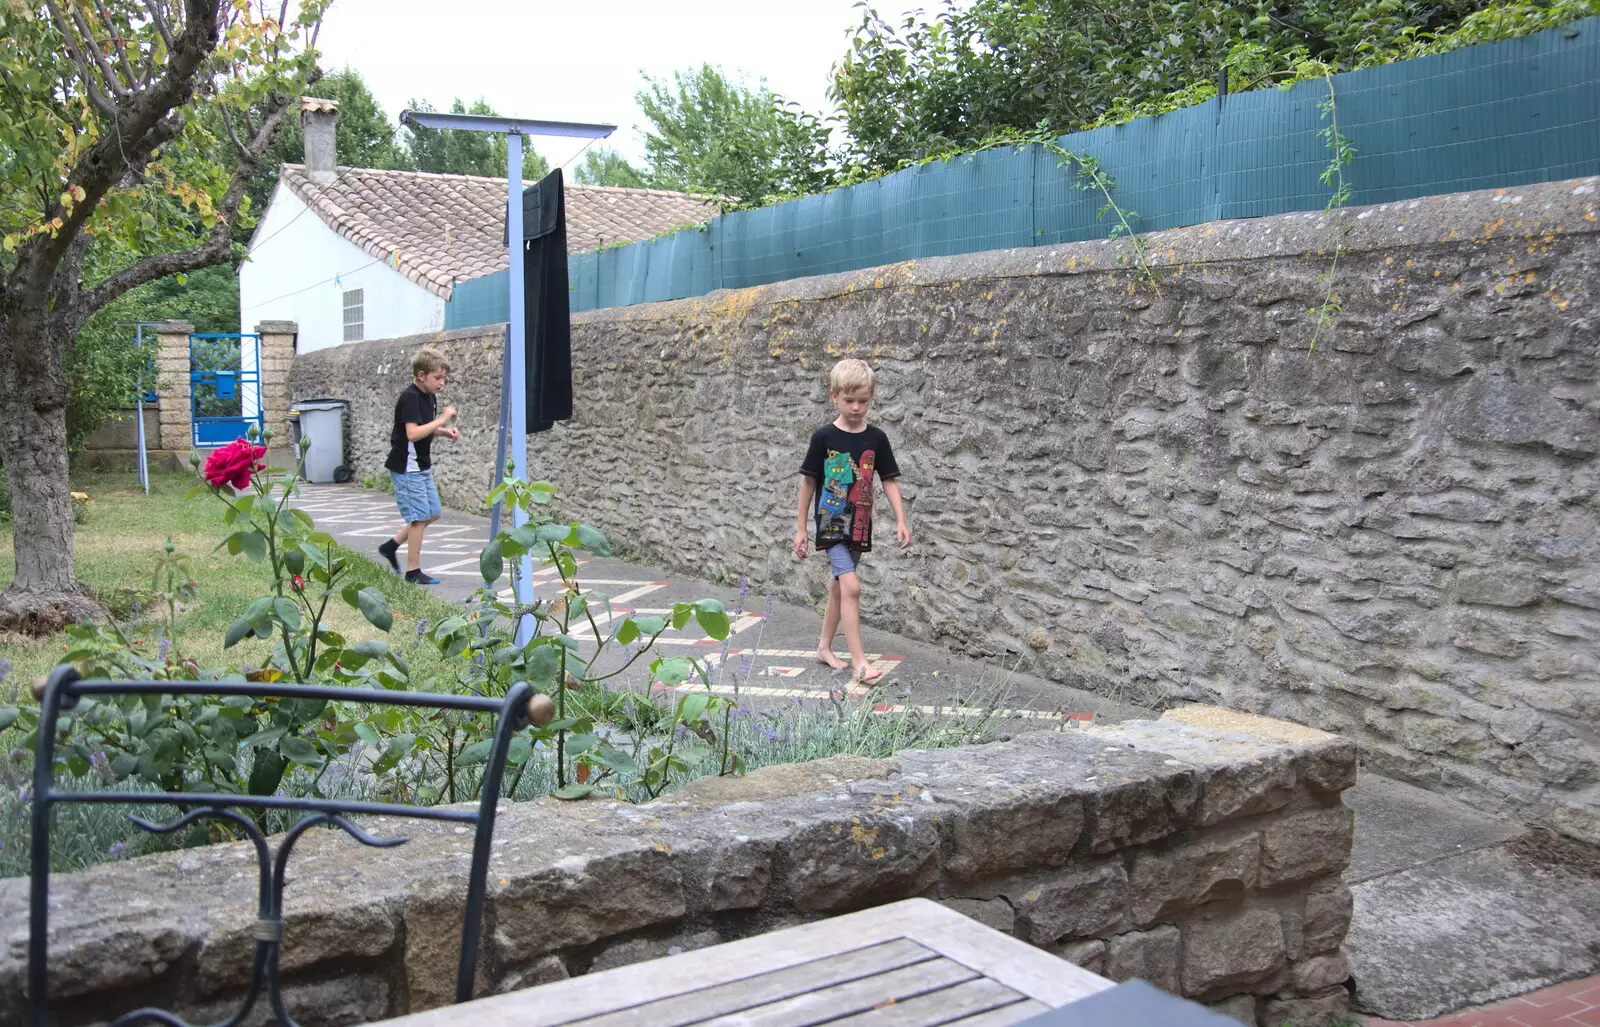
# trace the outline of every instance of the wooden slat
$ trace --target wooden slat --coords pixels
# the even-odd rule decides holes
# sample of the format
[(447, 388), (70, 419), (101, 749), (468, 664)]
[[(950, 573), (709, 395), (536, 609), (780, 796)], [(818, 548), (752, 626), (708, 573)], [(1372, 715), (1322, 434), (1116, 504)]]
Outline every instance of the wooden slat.
[[(900, 939), (764, 974), (760, 974), (613, 1012), (575, 1022), (571, 1027), (631, 1027), (636, 1024), (652, 1027), (680, 1027), (716, 1017), (883, 973), (937, 958), (936, 954), (913, 941)], [(618, 996), (619, 1005), (627, 996)]]
[(980, 977), (947, 989), (921, 995), (831, 1022), (852, 1027), (928, 1027), (947, 1024), (973, 1014), (990, 1012), (1020, 1003), (1024, 997), (992, 979)]
[(1026, 1000), (1010, 1005), (950, 1022), (949, 1027), (1008, 1027), (1049, 1011), (1050, 1007), (1033, 1000)]
[(929, 900), (911, 899), (777, 932), (462, 1004), (396, 1018), (389, 1027), (483, 1027), (510, 1022), (520, 1027), (552, 1027), (614, 1011), (619, 1003), (642, 1004), (781, 969), (900, 938), (910, 939), (1054, 1009), (1112, 986), (1111, 982)]
[[(800, 1027), (831, 1022), (872, 1010), (883, 1002), (907, 1000), (932, 992), (942, 993), (961, 983), (981, 979), (971, 970), (949, 960), (936, 959), (757, 1007), (747, 1007), (738, 1012), (705, 1021), (702, 1027)], [(650, 1022), (643, 1019), (638, 1022), (641, 1027)]]

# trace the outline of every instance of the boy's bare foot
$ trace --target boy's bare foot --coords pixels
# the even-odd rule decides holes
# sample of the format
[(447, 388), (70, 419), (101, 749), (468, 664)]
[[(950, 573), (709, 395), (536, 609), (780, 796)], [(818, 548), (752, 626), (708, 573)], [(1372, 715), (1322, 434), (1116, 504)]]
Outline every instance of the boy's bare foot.
[(857, 668), (855, 675), (855, 680), (862, 684), (874, 684), (881, 680), (884, 675), (884, 671), (872, 669), (869, 665), (868, 667)]
[(847, 669), (848, 665), (847, 662), (839, 658), (829, 649), (819, 648), (816, 654), (817, 661), (835, 670)]

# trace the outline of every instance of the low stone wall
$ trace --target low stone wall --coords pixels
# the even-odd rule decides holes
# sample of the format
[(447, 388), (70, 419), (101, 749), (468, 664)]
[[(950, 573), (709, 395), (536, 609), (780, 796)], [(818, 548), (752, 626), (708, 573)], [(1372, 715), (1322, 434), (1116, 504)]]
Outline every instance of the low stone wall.
[[(648, 805), (547, 800), (504, 807), (496, 833), (479, 994), (499, 992), (727, 940), (921, 894), (1116, 980), (1141, 977), (1265, 1027), (1321, 1027), (1346, 1008), (1348, 968), (1340, 947), (1351, 915), (1351, 894), (1339, 878), (1351, 852), (1353, 817), (1340, 798), (1357, 774), (1354, 745), (1318, 731), (1206, 707), (1187, 707), (1156, 721), (1020, 736), (1012, 741), (948, 750), (902, 752), (889, 761), (844, 757), (700, 782)], [(397, 850), (367, 850), (338, 832), (317, 831), (303, 838), (290, 862), (284, 965), (290, 1011), (307, 1027), (371, 1020), (443, 1004), (451, 999), (470, 841), (463, 828), (381, 820), (365, 825), (379, 836), (410, 835)], [(233, 844), (144, 858), (53, 879), (50, 971), (59, 1025), (85, 1024), (148, 1002), (172, 1005), (196, 1023), (224, 1017), (248, 979), (256, 890), (253, 852)], [(27, 881), (0, 880), (0, 922), (8, 925), (0, 962), (0, 1023), (20, 1021), (25, 965)]]
[[(1375, 769), (1600, 845), (1600, 692), (1593, 686), (1600, 629), (1600, 340), (1594, 315), (1600, 250), (1600, 178), (1343, 210), (1213, 223), (1143, 237), (1157, 283), (1138, 272), (1127, 240), (972, 254), (574, 316), (576, 419), (530, 441), (532, 472), (559, 485), (568, 508), (639, 552), (684, 574), (739, 580), (805, 604), (826, 587), (826, 561), (791, 559), (797, 467), (810, 431), (833, 416), (822, 381), (838, 356), (866, 356), (880, 372), (872, 419), (888, 429), (898, 456), (917, 544), (908, 553), (876, 552), (863, 564), (868, 622), (1106, 694), (1211, 703), (1313, 725), (1356, 740)], [(494, 447), (499, 328), (321, 351), (295, 360), (293, 391), (358, 396), (353, 457), (364, 470), (381, 460), (402, 358), (425, 340), (443, 344), (459, 365), (445, 399), (462, 407), (464, 438), (440, 454), (442, 491), (464, 509), (481, 503)], [(1324, 328), (1307, 311), (1338, 307)]]

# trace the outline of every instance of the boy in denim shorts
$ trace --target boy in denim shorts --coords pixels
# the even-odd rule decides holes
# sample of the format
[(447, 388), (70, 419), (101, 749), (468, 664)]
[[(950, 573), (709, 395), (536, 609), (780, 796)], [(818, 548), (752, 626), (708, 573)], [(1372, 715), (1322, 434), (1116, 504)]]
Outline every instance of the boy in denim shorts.
[(841, 359), (830, 373), (830, 398), (840, 413), (836, 420), (813, 433), (802, 466), (794, 554), (803, 559), (808, 553), (807, 517), (814, 513), (817, 551), (827, 553), (833, 574), (816, 659), (837, 671), (847, 665), (833, 653), (833, 637), (843, 628), (856, 681), (874, 683), (883, 673), (868, 666), (861, 639), (859, 616), (861, 587), (857, 569), (861, 556), (872, 549), (873, 475), (877, 475), (896, 518), (896, 532), (901, 550), (910, 546), (911, 536), (904, 513), (898, 479), (900, 473), (887, 436), (881, 429), (866, 424), (866, 412), (874, 394), (875, 376), (868, 363), (858, 359)]
[(412, 362), (414, 381), (401, 394), (396, 403), (391, 440), (391, 450), (385, 465), (390, 472), (397, 504), (405, 525), (394, 537), (380, 545), (378, 551), (398, 573), (397, 553), (401, 543), (407, 546), (406, 581), (431, 586), (439, 581), (420, 570), (420, 555), (425, 528), (441, 516), (442, 509), (432, 476), (431, 443), (435, 434), (454, 440), (459, 438), (459, 429), (449, 425), (458, 412), (454, 406), (447, 406), (441, 414), (436, 409), (436, 397), (447, 381), (449, 366), (440, 351), (427, 346), (416, 353)]

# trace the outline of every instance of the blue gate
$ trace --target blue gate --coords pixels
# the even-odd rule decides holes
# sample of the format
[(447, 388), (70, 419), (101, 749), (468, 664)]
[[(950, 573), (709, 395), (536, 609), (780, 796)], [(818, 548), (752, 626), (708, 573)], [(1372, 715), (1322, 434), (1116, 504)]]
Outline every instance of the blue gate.
[(252, 425), (260, 432), (264, 427), (260, 390), (260, 336), (255, 334), (196, 334), (190, 336), (191, 369), (190, 374), (192, 435), (194, 448), (217, 448), (244, 436)]

